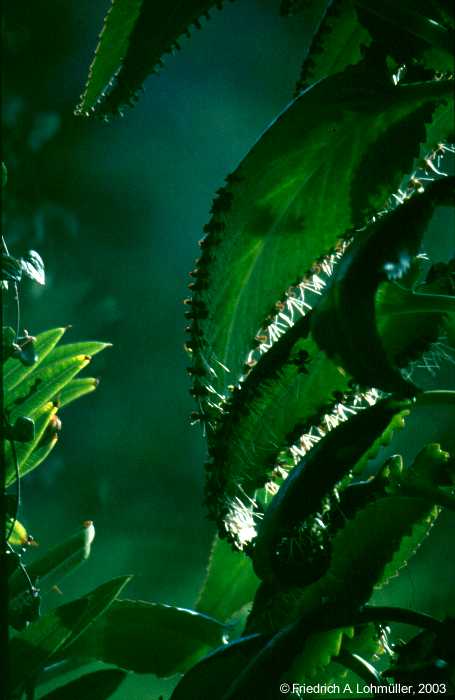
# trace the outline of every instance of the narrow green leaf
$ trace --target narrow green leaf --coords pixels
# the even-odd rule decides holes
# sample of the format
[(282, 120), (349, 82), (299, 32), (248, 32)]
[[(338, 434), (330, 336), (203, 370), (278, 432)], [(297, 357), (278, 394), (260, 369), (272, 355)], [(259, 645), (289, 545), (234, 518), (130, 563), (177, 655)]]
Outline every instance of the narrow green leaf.
[(105, 700), (113, 695), (126, 677), (127, 672), (117, 669), (107, 669), (85, 674), (75, 680), (57, 688), (44, 696), (40, 700), (82, 700)]
[[(48, 402), (39, 408), (34, 415), (35, 427), (35, 439), (29, 443), (25, 443), (15, 446), (19, 471), (19, 475), (22, 477), (37, 465), (34, 459), (35, 451), (42, 448), (46, 448), (50, 445), (55, 443), (56, 438), (52, 436), (41, 445), (47, 429), (57, 412), (57, 407), (52, 402)], [(9, 486), (16, 481), (16, 475), (14, 453), (11, 445), (7, 443), (5, 449), (6, 471), (6, 486)]]
[(211, 618), (193, 611), (169, 606), (161, 604), (130, 600), (114, 601), (107, 613), (81, 637), (63, 651), (64, 655), (98, 660), (140, 673), (152, 673), (160, 677), (169, 676), (186, 670), (213, 648), (222, 644), (225, 631), (223, 624)]
[(96, 341), (81, 341), (83, 342), (67, 343), (54, 348), (52, 352), (43, 360), (42, 367), (67, 359), (70, 359), (82, 355), (86, 355), (91, 357), (97, 354), (107, 348), (112, 347), (112, 343), (107, 343)]
[(94, 391), (98, 385), (99, 381), (94, 378), (88, 378), (84, 377), (71, 380), (59, 393), (58, 399), (59, 407), (62, 408), (75, 400), (85, 395)]
[(58, 441), (57, 435), (53, 435), (50, 439), (40, 446), (35, 447), (33, 451), (29, 455), (29, 456), (22, 460), (20, 464), (20, 475), (24, 476), (38, 467), (49, 455), (54, 448)]
[(7, 398), (10, 391), (26, 379), (31, 372), (35, 371), (38, 366), (51, 351), (59, 341), (66, 331), (66, 328), (57, 328), (45, 332), (37, 336), (36, 341), (35, 348), (38, 358), (37, 362), (31, 366), (24, 366), (18, 359), (10, 358), (5, 362), (3, 371), (4, 391)]
[(38, 410), (46, 403), (58, 397), (58, 393), (85, 367), (89, 364), (91, 357), (83, 355), (52, 364), (33, 374), (29, 382), (22, 384), (20, 388), (10, 393), (6, 405), (9, 412), (10, 421), (14, 421), (18, 416), (23, 415), (34, 418)]
[(102, 585), (86, 596), (59, 607), (48, 613), (32, 624), (23, 632), (19, 633), (11, 640), (10, 649), (10, 690), (12, 694), (20, 692), (30, 680), (34, 680), (39, 672), (49, 661), (65, 644), (75, 640), (107, 610), (129, 581), (131, 577), (126, 576), (114, 579)]
[(430, 119), (434, 107), (441, 99), (450, 99), (451, 83), (442, 81), (415, 85), (388, 85), (362, 62), (320, 82), (302, 94), (267, 130), (219, 192), (212, 208), (213, 216), (206, 228), (207, 236), (202, 243), (202, 257), (198, 260), (190, 316), (194, 317), (189, 348), (193, 353), (194, 391), (203, 412), (212, 413), (210, 407), (217, 395), (228, 396), (228, 386), (238, 382), (258, 331), (288, 287), (315, 270), (314, 261), (329, 253), (350, 228), (362, 222), (366, 211), (381, 207), (412, 164), (425, 137), (425, 122)]
[[(26, 565), (29, 578), (42, 589), (44, 582), (47, 590), (54, 585), (75, 568), (89, 557), (91, 545), (95, 535), (95, 531), (91, 521), (87, 521), (76, 533), (54, 547), (41, 557)], [(10, 599), (20, 594), (27, 590), (27, 583), (20, 571), (16, 570), (9, 579), (8, 584)]]
[(222, 621), (227, 621), (253, 600), (259, 580), (254, 573), (250, 559), (244, 554), (234, 550), (230, 544), (216, 536), (212, 548), (207, 571), (207, 575), (196, 606), (199, 612), (212, 616)]

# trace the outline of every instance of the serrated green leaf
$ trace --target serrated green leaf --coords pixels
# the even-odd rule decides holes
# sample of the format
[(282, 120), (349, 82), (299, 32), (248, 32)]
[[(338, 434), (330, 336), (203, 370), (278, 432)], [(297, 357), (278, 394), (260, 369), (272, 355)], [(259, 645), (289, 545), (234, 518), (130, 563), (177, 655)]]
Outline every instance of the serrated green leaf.
[(316, 82), (332, 74), (341, 72), (348, 66), (358, 63), (362, 57), (362, 47), (366, 47), (371, 43), (371, 39), (367, 31), (358, 20), (353, 1), (349, 0), (335, 0), (327, 3), (326, 8), (312, 41), (303, 65), (296, 92), (298, 92), (309, 84)]
[[(322, 513), (323, 500), (350, 471), (378, 437), (382, 435), (396, 415), (405, 409), (409, 402), (390, 401), (386, 399), (352, 417), (327, 434), (303, 459), (299, 465), (293, 469), (268, 507), (260, 524), (253, 553), (253, 560), (256, 573), (263, 579), (279, 580), (286, 573), (286, 569), (277, 557), (277, 546), (281, 538), (290, 534), (299, 522), (303, 523), (312, 514)], [(305, 563), (310, 569), (310, 562)]]
[(112, 0), (110, 8), (105, 18), (93, 61), (90, 67), (87, 84), (80, 104), (77, 109), (77, 113), (86, 113), (93, 109), (119, 68), (128, 50), (132, 32), (137, 22), (144, 0)]
[(114, 579), (102, 585), (89, 594), (72, 602), (59, 607), (48, 613), (35, 622), (29, 625), (25, 631), (18, 634), (10, 641), (10, 694), (19, 693), (30, 680), (34, 680), (36, 676), (55, 654), (61, 650), (64, 644), (75, 640), (107, 610), (129, 581), (131, 577), (126, 576)]
[[(183, 34), (188, 33), (192, 24), (199, 26), (199, 17), (206, 15), (211, 7), (222, 4), (213, 0), (174, 0), (165, 4), (161, 2), (143, 2), (143, 0), (113, 0), (111, 9), (106, 18), (105, 23), (91, 68), (85, 92), (76, 111), (77, 114), (89, 115), (92, 109), (103, 115), (115, 114), (123, 106), (130, 103), (148, 75), (155, 72), (160, 67), (163, 54), (172, 52), (178, 45), (177, 41)], [(102, 96), (112, 78), (114, 78), (113, 86), (106, 96)]]
[(62, 652), (65, 657), (72, 656), (98, 660), (140, 673), (152, 673), (160, 677), (166, 677), (186, 670), (212, 649), (222, 644), (225, 631), (223, 624), (212, 618), (193, 611), (161, 604), (130, 600), (114, 601), (107, 613), (81, 637)]
[(448, 177), (430, 184), (423, 194), (417, 194), (401, 205), (371, 225), (362, 237), (354, 242), (343, 257), (330, 281), (330, 290), (312, 315), (311, 330), (319, 346), (360, 384), (406, 395), (412, 395), (416, 389), (412, 383), (404, 379), (396, 366), (391, 363), (379, 334), (376, 319), (375, 296), (379, 285), (388, 278), (399, 278), (408, 269), (411, 259), (417, 252), (427, 224), (434, 209), (439, 204), (455, 203), (455, 177)]
[[(320, 585), (331, 599), (335, 597), (341, 602), (348, 595), (350, 602), (361, 605), (367, 602), (371, 595), (375, 586), (381, 581), (387, 570), (388, 564), (393, 561), (404, 538), (411, 534), (416, 524), (426, 517), (431, 507), (426, 500), (397, 495), (385, 497), (367, 505), (365, 509), (357, 513), (335, 537), (332, 549), (332, 560), (328, 571)], [(374, 558), (370, 555), (374, 551)]]
[(216, 536), (212, 548), (207, 570), (207, 575), (196, 606), (197, 611), (213, 617), (224, 622), (228, 620), (245, 606), (253, 600), (259, 580), (254, 573), (250, 559), (244, 554), (234, 550), (230, 544)]
[(105, 700), (113, 694), (127, 676), (126, 672), (118, 669), (107, 669), (85, 674), (77, 679), (55, 689), (41, 698), (41, 700), (82, 700)]
[[(54, 547), (45, 554), (27, 565), (27, 572), (31, 581), (42, 589), (44, 582), (47, 590), (54, 585), (75, 568), (89, 557), (91, 545), (95, 535), (93, 524), (88, 520), (76, 533)], [(9, 597), (13, 598), (27, 590), (28, 584), (20, 570), (16, 570), (8, 580)]]
[(4, 388), (5, 396), (8, 397), (10, 391), (16, 387), (28, 377), (39, 365), (52, 350), (59, 341), (65, 332), (67, 328), (57, 328), (45, 332), (37, 336), (35, 346), (35, 350), (38, 357), (37, 362), (30, 366), (24, 366), (18, 359), (12, 358), (8, 358), (4, 365), (3, 374)]
[(283, 335), (259, 360), (239, 387), (235, 389), (230, 400), (225, 404), (214, 436), (209, 440), (210, 460), (207, 467), (206, 499), (210, 514), (218, 524), (221, 533), (227, 532), (241, 546), (243, 534), (236, 525), (231, 506), (239, 499), (245, 503), (269, 480), (277, 464), (280, 451), (296, 442), (302, 434), (317, 428), (325, 429), (324, 416), (335, 402), (334, 394), (349, 391), (349, 377), (338, 369), (316, 345), (308, 334), (309, 318), (305, 316)]
[[(371, 71), (362, 63), (320, 82), (301, 95), (270, 127), (246, 157), (215, 200), (201, 258), (198, 262), (192, 304), (193, 327), (189, 347), (193, 351), (194, 385), (201, 408), (207, 411), (214, 392), (226, 397), (229, 385), (238, 381), (256, 334), (276, 302), (290, 285), (303, 278), (316, 260), (329, 252), (352, 225), (362, 220), (365, 210), (382, 206), (386, 197), (411, 167), (413, 158), (418, 155), (420, 142), (425, 140), (425, 123), (440, 98), (449, 99), (450, 83), (443, 82), (392, 87), (372, 77)], [(379, 142), (381, 147), (371, 162), (372, 147)], [(391, 156), (384, 159), (384, 150)]]

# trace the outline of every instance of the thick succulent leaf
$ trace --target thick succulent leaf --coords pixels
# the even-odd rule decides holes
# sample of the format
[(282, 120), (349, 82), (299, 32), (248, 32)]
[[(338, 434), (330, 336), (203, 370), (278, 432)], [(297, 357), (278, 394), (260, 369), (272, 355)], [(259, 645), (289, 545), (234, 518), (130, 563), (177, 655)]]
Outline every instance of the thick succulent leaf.
[(204, 700), (208, 698), (217, 698), (234, 680), (261, 648), (264, 644), (263, 638), (257, 634), (234, 641), (225, 647), (215, 651), (190, 669), (183, 677), (175, 688), (170, 700)]
[(427, 224), (434, 209), (439, 204), (449, 204), (455, 201), (455, 177), (448, 177), (430, 184), (423, 194), (417, 194), (370, 226), (363, 237), (356, 240), (344, 256), (330, 281), (330, 290), (312, 316), (311, 328), (318, 345), (323, 349), (361, 384), (407, 395), (415, 394), (415, 387), (403, 378), (397, 367), (391, 364), (379, 334), (376, 321), (375, 298), (378, 286), (388, 278), (399, 278), (408, 269), (411, 259), (417, 252)]
[(324, 579), (321, 583), (321, 587), (331, 599), (336, 598), (341, 603), (347, 596), (351, 605), (353, 601), (359, 605), (366, 603), (370, 597), (374, 588), (382, 579), (385, 573), (391, 574), (387, 567), (399, 550), (404, 537), (411, 536), (415, 525), (427, 517), (432, 506), (424, 499), (396, 495), (378, 499), (356, 514), (336, 536), (333, 543), (331, 565)]
[(253, 553), (253, 560), (256, 573), (263, 578), (279, 578), (281, 574), (281, 566), (277, 565), (276, 557), (277, 545), (280, 539), (290, 533), (299, 523), (303, 523), (310, 515), (318, 513), (322, 508), (324, 498), (333, 492), (334, 487), (342, 480), (370, 448), (373, 442), (382, 435), (396, 415), (409, 408), (410, 402), (402, 402), (383, 400), (370, 408), (362, 411), (337, 427), (329, 433), (306, 455), (298, 466), (293, 469), (268, 507), (260, 526)]
[(30, 366), (25, 366), (17, 359), (12, 357), (8, 358), (4, 365), (3, 372), (4, 391), (7, 398), (10, 391), (16, 387), (30, 375), (54, 348), (65, 332), (67, 328), (57, 328), (45, 332), (37, 336), (35, 346), (35, 351), (37, 355), (37, 362)]
[(212, 548), (207, 571), (207, 575), (196, 606), (199, 612), (212, 616), (222, 621), (227, 621), (253, 600), (259, 581), (253, 571), (251, 560), (244, 554), (233, 549), (229, 543), (216, 536)]
[(34, 680), (41, 670), (56, 653), (60, 651), (64, 644), (76, 639), (80, 635), (106, 611), (131, 578), (127, 576), (114, 579), (102, 585), (86, 596), (59, 607), (46, 614), (30, 625), (25, 631), (18, 634), (10, 641), (10, 678), (11, 694), (19, 692), (30, 680)]
[(207, 409), (215, 391), (226, 396), (228, 386), (238, 381), (257, 332), (288, 287), (304, 277), (316, 260), (330, 251), (351, 226), (362, 221), (366, 209), (382, 207), (387, 196), (399, 182), (403, 174), (411, 169), (413, 158), (418, 155), (420, 142), (425, 141), (425, 123), (438, 99), (450, 98), (450, 82), (390, 86), (383, 77), (374, 79), (367, 61), (324, 80), (303, 93), (270, 127), (252, 149), (215, 199), (201, 257), (197, 264), (191, 311), (193, 322), (189, 349), (193, 351), (194, 388), (202, 409)]
[[(54, 433), (46, 440), (46, 431), (55, 419), (57, 412), (57, 407), (51, 402), (47, 402), (40, 408), (36, 412), (34, 416), (35, 432), (35, 436), (34, 440), (27, 443), (23, 443), (15, 445), (15, 450), (17, 458), (18, 475), (22, 477), (38, 465), (38, 459), (47, 448), (52, 449), (56, 441)], [(16, 467), (14, 451), (11, 444), (7, 442), (5, 448), (6, 476), (6, 485), (7, 487), (14, 483), (16, 479)]]
[(114, 601), (107, 613), (93, 626), (73, 644), (64, 649), (63, 655), (101, 661), (140, 673), (152, 673), (160, 677), (168, 676), (185, 671), (212, 649), (222, 644), (226, 629), (223, 624), (212, 618), (192, 611), (161, 604), (130, 600)]
[(210, 444), (210, 460), (207, 466), (206, 500), (211, 515), (219, 525), (221, 534), (227, 530), (241, 545), (241, 533), (236, 532), (235, 517), (231, 524), (230, 507), (236, 499), (246, 502), (270, 479), (280, 451), (296, 442), (301, 435), (319, 426), (325, 431), (324, 415), (335, 401), (334, 396), (348, 391), (350, 378), (339, 370), (325, 354), (319, 350), (308, 332), (309, 318), (304, 317), (285, 333), (259, 360), (240, 387), (236, 388), (230, 400), (223, 407), (224, 414), (218, 429)]
[(59, 687), (42, 697), (41, 700), (82, 700), (105, 700), (113, 695), (126, 677), (127, 673), (119, 669), (106, 669), (86, 674), (64, 685)]
[(60, 408), (63, 407), (84, 395), (93, 392), (99, 384), (99, 380), (94, 378), (88, 378), (84, 377), (71, 380), (59, 393), (58, 398), (58, 403)]
[(312, 41), (307, 55), (302, 67), (301, 73), (296, 90), (297, 94), (308, 85), (328, 76), (342, 71), (348, 66), (358, 63), (362, 57), (362, 48), (370, 45), (371, 39), (367, 31), (358, 20), (353, 0), (333, 0), (327, 3), (326, 8)]
[[(64, 541), (54, 547), (43, 556), (33, 561), (27, 565), (27, 572), (31, 581), (42, 589), (44, 581), (47, 589), (59, 582), (66, 575), (89, 557), (92, 542), (96, 533), (91, 521), (86, 521), (78, 531)], [(16, 569), (10, 577), (8, 582), (9, 594), (11, 599), (27, 590), (27, 583), (21, 571)]]
[[(189, 34), (189, 28), (193, 25), (200, 27), (199, 18), (203, 15), (208, 16), (208, 12), (213, 6), (222, 4), (220, 0), (173, 0), (167, 3), (138, 0), (113, 0), (90, 71), (86, 89), (76, 113), (88, 115), (94, 110), (105, 115), (117, 113), (120, 108), (130, 103), (149, 74), (156, 72), (161, 65), (161, 56), (178, 48), (178, 39), (185, 34)], [(104, 92), (113, 78), (113, 86), (105, 97)]]

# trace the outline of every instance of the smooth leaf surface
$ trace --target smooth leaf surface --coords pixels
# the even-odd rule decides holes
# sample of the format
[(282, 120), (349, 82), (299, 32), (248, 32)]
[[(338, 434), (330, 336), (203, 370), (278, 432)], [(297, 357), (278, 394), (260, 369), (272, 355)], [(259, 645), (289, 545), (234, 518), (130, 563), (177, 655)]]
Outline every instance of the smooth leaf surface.
[[(36, 466), (38, 465), (34, 459), (35, 451), (41, 450), (46, 448), (52, 444), (53, 438), (46, 440), (42, 445), (41, 443), (49, 426), (54, 419), (57, 413), (57, 407), (51, 402), (47, 402), (41, 408), (37, 410), (34, 417), (35, 427), (35, 437), (33, 441), (26, 443), (16, 445), (15, 449), (19, 476), (24, 476)], [(16, 481), (16, 468), (14, 456), (14, 451), (10, 443), (7, 443), (5, 449), (6, 473), (6, 486), (9, 486)]]
[(97, 379), (89, 377), (89, 378), (84, 377), (71, 380), (59, 393), (58, 398), (59, 407), (62, 408), (75, 400), (85, 395), (94, 391), (98, 385), (99, 381)]
[(7, 404), (10, 420), (14, 421), (18, 416), (23, 415), (34, 418), (38, 410), (46, 403), (57, 397), (60, 390), (64, 387), (85, 367), (89, 364), (91, 357), (83, 355), (50, 365), (33, 374), (29, 381), (10, 393)]
[(160, 677), (168, 676), (184, 671), (212, 649), (222, 644), (225, 627), (217, 620), (192, 611), (156, 603), (130, 600), (114, 601), (109, 611), (91, 628), (73, 644), (63, 651), (64, 655), (98, 660), (140, 673), (152, 673)]
[(204, 700), (219, 697), (231, 684), (238, 675), (262, 647), (265, 643), (261, 636), (253, 635), (233, 642), (225, 647), (215, 651), (190, 669), (183, 677), (175, 688), (170, 700), (187, 700), (191, 698), (195, 700)]
[(86, 674), (69, 683), (59, 687), (42, 697), (41, 700), (105, 700), (113, 695), (126, 677), (126, 672), (119, 669), (107, 669)]
[(52, 353), (46, 356), (42, 363), (42, 367), (64, 360), (73, 358), (77, 356), (84, 355), (92, 357), (107, 348), (112, 347), (112, 344), (98, 341), (82, 341), (80, 342), (63, 344), (53, 349)]
[(39, 365), (53, 349), (67, 330), (66, 328), (56, 328), (40, 334), (36, 337), (35, 350), (38, 358), (36, 363), (30, 366), (24, 366), (17, 358), (8, 358), (4, 365), (3, 371), (4, 391), (7, 397), (10, 391), (29, 376), (31, 372), (35, 371)]
[(102, 585), (86, 596), (59, 607), (48, 613), (32, 624), (23, 632), (17, 635), (11, 640), (10, 649), (10, 676), (11, 692), (16, 692), (24, 687), (28, 680), (33, 679), (55, 654), (68, 642), (75, 639), (101, 615), (107, 610), (131, 578), (127, 576), (118, 578)]

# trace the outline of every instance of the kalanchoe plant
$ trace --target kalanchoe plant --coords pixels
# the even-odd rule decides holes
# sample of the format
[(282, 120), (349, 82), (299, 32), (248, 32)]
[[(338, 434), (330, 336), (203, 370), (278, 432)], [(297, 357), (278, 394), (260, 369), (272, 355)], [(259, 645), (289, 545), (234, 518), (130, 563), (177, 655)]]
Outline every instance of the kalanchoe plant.
[[(434, 210), (455, 205), (454, 177), (447, 174), (453, 159), (454, 10), (450, 2), (339, 0), (320, 2), (284, 1), (276, 8), (289, 17), (314, 5), (320, 8), (319, 22), (299, 78), (295, 99), (260, 138), (215, 195), (187, 299), (189, 371), (197, 409), (191, 418), (203, 424), (208, 445), (206, 505), (218, 531), (196, 612), (156, 604), (117, 599), (127, 578), (105, 584), (89, 595), (40, 617), (13, 638), (11, 688), (16, 697), (44, 676), (50, 664), (70, 659), (97, 660), (128, 670), (166, 675), (183, 672), (171, 700), (250, 700), (280, 697), (280, 685), (358, 679), (373, 686), (402, 682), (428, 693), (427, 684), (441, 693), (455, 693), (455, 663), (453, 651), (453, 600), (445, 601), (446, 615), (440, 620), (415, 610), (371, 604), (372, 594), (405, 566), (444, 509), (455, 510), (455, 462), (443, 443), (424, 443), (408, 418), (423, 407), (455, 413), (454, 386), (426, 391), (420, 366), (437, 357), (450, 357), (454, 347), (455, 307), (453, 261), (427, 261), (424, 244)], [(217, 2), (157, 3), (144, 0), (112, 0), (77, 114), (110, 117), (132, 102), (144, 79)], [(10, 403), (9, 430), (26, 430), (15, 422), (21, 417), (35, 420), (35, 438), (10, 450), (9, 483), (32, 469), (48, 454), (47, 431), (59, 406), (89, 390), (88, 380), (74, 378), (94, 351), (57, 344), (59, 330), (36, 337), (34, 365), (17, 361), (26, 346), (14, 336), (6, 362), (5, 387)], [(54, 576), (85, 557), (94, 531), (87, 525), (39, 562), (28, 578)], [(79, 691), (106, 698), (123, 677), (106, 673), (103, 677), (89, 674), (47, 697), (70, 697)], [(399, 429), (410, 432), (416, 447), (415, 460), (382, 453)], [(21, 608), (17, 599), (25, 592), (19, 564), (15, 559), (11, 581), (13, 615), (37, 617), (36, 605)], [(401, 645), (388, 625), (407, 624), (418, 633)]]

